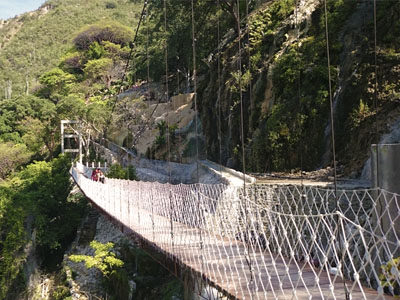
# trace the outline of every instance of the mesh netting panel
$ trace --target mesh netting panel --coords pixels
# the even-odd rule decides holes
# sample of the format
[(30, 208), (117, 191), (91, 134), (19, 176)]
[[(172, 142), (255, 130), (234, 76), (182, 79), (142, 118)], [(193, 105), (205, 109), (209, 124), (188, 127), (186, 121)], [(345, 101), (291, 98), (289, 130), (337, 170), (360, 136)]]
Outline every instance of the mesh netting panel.
[(364, 190), (340, 190), (336, 196), (333, 190), (302, 186), (250, 185), (246, 189), (224, 185), (184, 184), (177, 185), (110, 179), (104, 184), (92, 181), (73, 168), (72, 174), (76, 182), (88, 197), (111, 216), (150, 242), (162, 252), (201, 274), (222, 291), (240, 299), (344, 299), (347, 293), (351, 299), (390, 299), (399, 293), (399, 267), (400, 243), (397, 235), (400, 231), (398, 195), (378, 189)]

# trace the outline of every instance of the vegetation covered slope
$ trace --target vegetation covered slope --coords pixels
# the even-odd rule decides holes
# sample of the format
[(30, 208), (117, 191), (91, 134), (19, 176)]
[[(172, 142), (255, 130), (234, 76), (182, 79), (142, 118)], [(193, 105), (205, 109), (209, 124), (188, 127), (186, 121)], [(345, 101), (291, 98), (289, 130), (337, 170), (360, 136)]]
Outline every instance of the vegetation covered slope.
[[(214, 55), (205, 77), (200, 86), (200, 104), (207, 145), (206, 153), (213, 159), (218, 161), (220, 148), (219, 134), (221, 138), (222, 161), (238, 168), (242, 167), (239, 79), (242, 86), (245, 154), (248, 170), (259, 172), (278, 170), (304, 169), (308, 170), (331, 164), (329, 92), (328, 68), (324, 1), (307, 1), (307, 5), (296, 7), (294, 0), (267, 1), (254, 8), (242, 25), (241, 47), (242, 75), (238, 72), (238, 35), (221, 43), (221, 79), (218, 83), (218, 58)], [(377, 8), (377, 73), (375, 72), (374, 47), (373, 1), (328, 1), (327, 10), (332, 93), (339, 164), (345, 165), (347, 172), (359, 171), (368, 156), (370, 144), (378, 141), (383, 132), (387, 132), (394, 121), (399, 119), (398, 101), (399, 27), (398, 17), (400, 5), (392, 1), (379, 1)], [(214, 130), (219, 121), (219, 111), (218, 92), (221, 96), (221, 132)], [(377, 133), (374, 125), (378, 119)], [(377, 78), (377, 89), (375, 89), (375, 78)]]
[(27, 89), (31, 90), (36, 88), (39, 82), (39, 77), (45, 72), (58, 65), (60, 59), (72, 45), (72, 39), (83, 26), (94, 23), (115, 20), (122, 24), (132, 27), (136, 25), (142, 6), (141, 1), (129, 0), (113, 0), (107, 1), (93, 0), (89, 1), (69, 0), (52, 0), (45, 2), (39, 10), (31, 13), (26, 13), (6, 21), (0, 28), (0, 100), (4, 98), (10, 85), (12, 91), (10, 96), (19, 95)]
[[(59, 120), (79, 118), (88, 123), (94, 121), (98, 127), (105, 123), (108, 99), (114, 91), (113, 87), (120, 79), (129, 51), (129, 43), (133, 40), (134, 30), (122, 23), (132, 26), (137, 23), (142, 5), (129, 1), (104, 2), (100, 1), (48, 1), (36, 12), (28, 13), (7, 21), (0, 30), (3, 37), (3, 43), (0, 52), (0, 85), (6, 92), (0, 94), (0, 147), (12, 150), (1, 152), (0, 178), (4, 178), (11, 172), (32, 159), (51, 159), (59, 150)], [(118, 18), (118, 22), (111, 21)]]
[[(43, 267), (52, 268), (62, 260), (63, 253), (72, 240), (80, 220), (83, 215), (86, 203), (79, 198), (69, 197), (72, 185), (69, 178), (70, 158), (62, 157), (49, 162), (37, 162), (30, 165), (24, 170), (14, 175), (6, 182), (0, 183), (0, 293), (0, 299), (19, 299), (23, 297), (20, 293), (25, 291), (27, 282), (32, 274), (28, 270), (34, 266), (27, 266), (28, 256), (35, 256)], [(23, 298), (31, 299), (28, 294)], [(33, 263), (32, 258), (28, 263)]]

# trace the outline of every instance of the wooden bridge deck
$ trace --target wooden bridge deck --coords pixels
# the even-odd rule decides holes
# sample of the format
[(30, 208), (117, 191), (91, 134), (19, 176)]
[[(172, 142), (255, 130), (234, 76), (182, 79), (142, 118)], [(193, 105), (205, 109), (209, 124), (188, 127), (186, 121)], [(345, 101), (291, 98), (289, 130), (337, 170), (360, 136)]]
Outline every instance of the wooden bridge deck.
[[(252, 275), (245, 258), (246, 244), (236, 240), (231, 241), (177, 222), (173, 222), (174, 232), (181, 232), (180, 236), (171, 237), (170, 229), (171, 225), (170, 219), (156, 215), (146, 210), (132, 208), (132, 212), (125, 212), (126, 218), (130, 214), (128, 223), (114, 218), (113, 221), (128, 229), (141, 239), (146, 241), (156, 251), (161, 252), (165, 255), (174, 257), (185, 268), (189, 268), (204, 278), (212, 285), (231, 299), (346, 299), (343, 281), (337, 276), (331, 274), (325, 270), (312, 267), (309, 263), (299, 263), (261, 251), (256, 251), (250, 258), (254, 271), (253, 286), (246, 285)], [(388, 295), (380, 295), (377, 291), (355, 285), (355, 283), (347, 281), (347, 285), (351, 291), (351, 299), (395, 299)], [(257, 270), (257, 266), (261, 266), (263, 270), (268, 270), (268, 274)], [(104, 213), (108, 214), (103, 208), (99, 207)], [(157, 223), (157, 227), (152, 226)], [(95, 202), (91, 200), (97, 207)]]

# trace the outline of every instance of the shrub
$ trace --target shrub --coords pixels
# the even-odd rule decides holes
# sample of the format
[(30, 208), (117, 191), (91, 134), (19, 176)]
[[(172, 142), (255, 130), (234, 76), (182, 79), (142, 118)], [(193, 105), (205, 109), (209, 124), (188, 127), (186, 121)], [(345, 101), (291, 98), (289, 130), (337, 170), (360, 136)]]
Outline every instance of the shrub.
[(137, 174), (136, 175), (136, 170), (134, 166), (129, 166), (128, 168), (124, 168), (119, 164), (112, 164), (108, 170), (107, 175), (108, 178), (124, 179), (135, 180), (139, 180)]
[(395, 296), (399, 296), (400, 294), (399, 280), (400, 262), (400, 256), (389, 261), (385, 264), (381, 266), (381, 272), (382, 272), (379, 276), (380, 282), (383, 288), (389, 290), (390, 294), (394, 295)]
[(107, 24), (95, 24), (85, 28), (74, 38), (73, 42), (75, 46), (78, 50), (85, 50), (89, 49), (90, 45), (95, 42), (100, 44), (104, 41), (108, 41), (117, 44), (124, 45), (128, 44), (131, 40), (133, 35), (133, 31), (129, 27), (125, 26), (115, 23), (109, 23)]
[(16, 168), (23, 164), (28, 162), (30, 158), (32, 153), (30, 153), (25, 144), (15, 144), (11, 142), (3, 143), (0, 142), (0, 178), (4, 178)]
[(117, 5), (113, 2), (107, 2), (105, 6), (107, 9), (113, 9), (117, 7)]
[(157, 135), (155, 142), (156, 146), (159, 148), (163, 147), (165, 144), (166, 142), (165, 137), (164, 135), (160, 136), (162, 135), (158, 136)]
[(115, 269), (119, 268), (123, 266), (122, 260), (118, 259), (113, 251), (114, 244), (110, 242), (103, 244), (95, 240), (90, 243), (90, 247), (95, 250), (94, 256), (82, 255), (72, 255), (69, 257), (71, 261), (76, 262), (85, 262), (85, 265), (88, 269), (93, 268), (97, 269), (101, 272), (104, 277), (109, 277), (115, 270)]
[(60, 67), (60, 68), (71, 73), (75, 73), (73, 72), (79, 73), (83, 67), (83, 60), (80, 53), (77, 51), (71, 51), (67, 53), (61, 58)]
[(361, 100), (360, 101), (358, 108), (353, 109), (353, 112), (352, 112), (350, 117), (353, 124), (353, 127), (358, 127), (362, 121), (369, 117), (373, 115), (374, 113), (370, 108), (367, 103), (366, 103)]
[(56, 289), (51, 292), (51, 299), (56, 300), (63, 300), (70, 296), (70, 292), (68, 287), (64, 286), (57, 286)]

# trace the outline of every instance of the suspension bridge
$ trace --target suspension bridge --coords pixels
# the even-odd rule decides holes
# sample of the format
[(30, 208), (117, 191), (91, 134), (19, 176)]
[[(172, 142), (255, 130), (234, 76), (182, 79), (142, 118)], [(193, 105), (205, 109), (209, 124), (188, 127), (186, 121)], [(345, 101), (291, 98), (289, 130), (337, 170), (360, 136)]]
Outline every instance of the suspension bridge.
[[(108, 179), (105, 185), (88, 179), (91, 169), (78, 163), (71, 171), (72, 176), (82, 191), (96, 207), (122, 228), (123, 232), (136, 236), (146, 248), (150, 248), (171, 263), (165, 266), (177, 275), (187, 269), (213, 287), (222, 295), (230, 299), (394, 299), (387, 292), (395, 290), (399, 283), (398, 268), (386, 264), (399, 253), (400, 245), (389, 237), (395, 233), (394, 229), (386, 230), (381, 226), (380, 217), (388, 218), (392, 224), (399, 222), (399, 212), (387, 211), (391, 203), (397, 203), (399, 196), (379, 189), (337, 190), (337, 197), (334, 190), (305, 186), (250, 185), (246, 188), (221, 184), (209, 185), (205, 184), (177, 185), (113, 179)], [(382, 206), (375, 205), (377, 200), (381, 202)], [(336, 211), (336, 200), (339, 204)]]
[[(330, 72), (327, 11), (324, 0), (329, 85), (331, 145), (334, 174), (334, 189), (296, 184), (281, 185), (275, 184), (244, 184), (237, 186), (226, 184), (177, 184), (108, 179), (105, 184), (90, 180), (91, 169), (78, 162), (70, 171), (75, 182), (90, 201), (126, 234), (134, 236), (152, 255), (179, 278), (186, 270), (217, 291), (219, 298), (244, 299), (391, 299), (400, 294), (400, 244), (398, 236), (400, 225), (399, 195), (378, 187), (371, 189), (342, 190), (337, 187), (334, 121)], [(199, 178), (198, 120), (197, 112), (196, 45), (193, 4), (191, 0), (193, 54), (193, 104), (195, 112), (197, 183)], [(241, 153), (244, 173), (246, 169), (245, 162), (242, 84), (239, 75)], [(168, 49), (165, 45), (165, 94), (168, 95)], [(241, 38), (238, 38), (238, 73), (242, 74), (241, 49)], [(300, 4), (296, 1), (294, 26), (299, 37), (299, 21), (297, 17)], [(220, 62), (220, 47), (218, 43), (218, 84), (221, 85)], [(164, 30), (167, 35), (166, 0), (164, 0)], [(221, 122), (219, 105), (218, 137), (221, 142)], [(138, 28), (143, 16), (148, 14), (145, 1)], [(237, 19), (237, 34), (242, 37), (241, 24)], [(168, 161), (170, 157), (169, 133), (167, 134)], [(124, 73), (123, 82), (132, 54), (131, 50)], [(238, 0), (236, 15), (240, 16), (240, 5)], [(219, 87), (217, 101), (220, 106), (220, 91)], [(218, 18), (218, 40), (220, 39)], [(150, 115), (144, 127), (150, 122)], [(117, 96), (112, 111), (117, 104)], [(374, 0), (374, 19), (376, 13)], [(379, 165), (376, 161), (377, 175)], [(376, 30), (376, 18), (373, 26)], [(106, 127), (110, 125), (111, 117)]]

